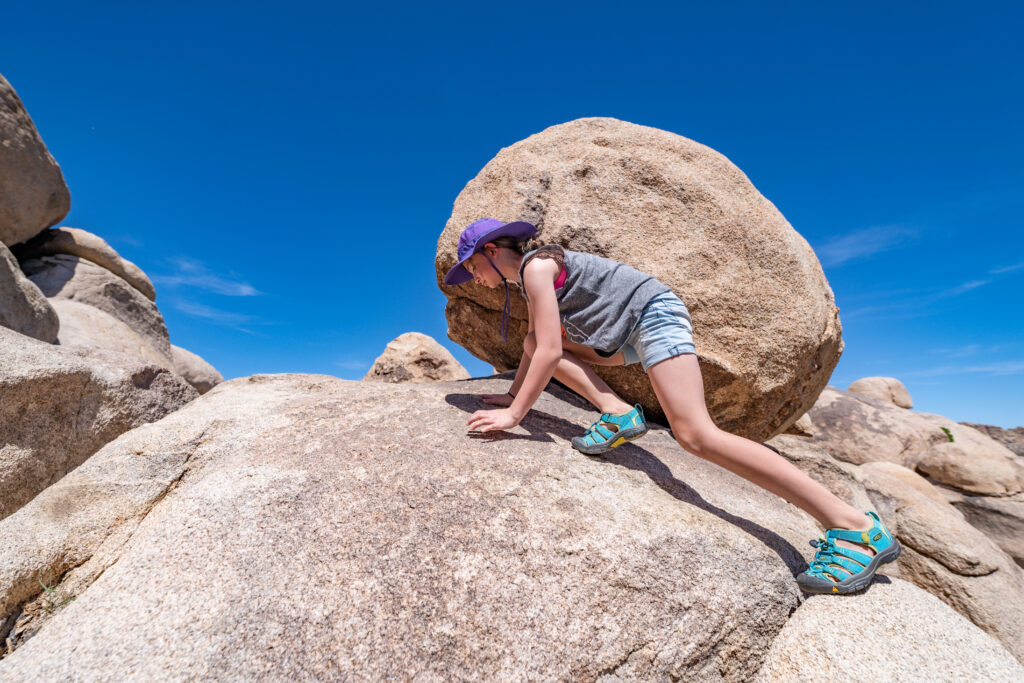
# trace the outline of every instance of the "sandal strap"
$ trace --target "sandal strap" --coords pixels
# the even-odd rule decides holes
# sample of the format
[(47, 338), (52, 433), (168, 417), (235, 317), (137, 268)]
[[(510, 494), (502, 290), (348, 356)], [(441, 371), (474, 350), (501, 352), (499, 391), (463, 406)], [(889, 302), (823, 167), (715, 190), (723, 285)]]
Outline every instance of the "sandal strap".
[(834, 546), (833, 554), (850, 559), (862, 565), (855, 571), (858, 571), (872, 562), (872, 557), (858, 551), (840, 546)]

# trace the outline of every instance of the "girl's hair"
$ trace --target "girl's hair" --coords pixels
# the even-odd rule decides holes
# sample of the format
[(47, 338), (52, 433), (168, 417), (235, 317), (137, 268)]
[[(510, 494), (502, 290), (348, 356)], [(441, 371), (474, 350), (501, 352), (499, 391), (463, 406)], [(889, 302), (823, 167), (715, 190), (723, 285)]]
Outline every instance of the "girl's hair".
[(561, 247), (557, 245), (546, 245), (534, 238), (522, 241), (516, 239), (510, 236), (501, 236), (489, 241), (494, 243), (498, 247), (502, 247), (507, 248), (521, 255), (536, 250), (536, 253), (530, 258), (551, 258), (557, 262), (559, 266), (564, 266), (564, 253)]
[(505, 235), (488, 241), (493, 243), (497, 246), (507, 248), (521, 255), (526, 253), (541, 246), (540, 242), (535, 239), (530, 239), (523, 241), (518, 240), (513, 237)]

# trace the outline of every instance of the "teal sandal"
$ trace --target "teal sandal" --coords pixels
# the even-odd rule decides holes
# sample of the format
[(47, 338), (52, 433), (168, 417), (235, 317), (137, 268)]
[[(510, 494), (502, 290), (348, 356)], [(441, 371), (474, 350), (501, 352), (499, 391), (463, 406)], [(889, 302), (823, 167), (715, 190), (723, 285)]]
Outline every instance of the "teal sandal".
[[(866, 513), (872, 519), (872, 527), (866, 531), (835, 529), (827, 530), (825, 537), (811, 542), (812, 547), (817, 548), (817, 554), (808, 569), (797, 577), (797, 582), (803, 590), (809, 593), (831, 593), (846, 594), (864, 589), (869, 585), (877, 569), (883, 564), (896, 560), (901, 552), (901, 546), (881, 522), (876, 513), (870, 511)], [(875, 553), (873, 557), (861, 552), (835, 544), (838, 539), (871, 548)]]
[(638, 402), (633, 409), (620, 415), (603, 414), (598, 421), (592, 424), (584, 435), (575, 437), (571, 441), (573, 448), (585, 454), (592, 455), (600, 454), (629, 441), (635, 440), (647, 433), (648, 429), (641, 406)]

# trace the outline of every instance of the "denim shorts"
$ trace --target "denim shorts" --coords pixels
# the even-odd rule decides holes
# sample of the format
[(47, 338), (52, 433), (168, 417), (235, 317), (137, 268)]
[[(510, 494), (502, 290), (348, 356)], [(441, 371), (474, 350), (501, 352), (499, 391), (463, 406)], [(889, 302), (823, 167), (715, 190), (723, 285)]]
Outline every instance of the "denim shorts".
[(645, 372), (651, 366), (659, 362), (678, 355), (689, 353), (696, 354), (693, 336), (693, 330), (691, 317), (684, 303), (670, 291), (652, 298), (642, 311), (640, 318), (627, 340), (622, 350), (625, 359), (624, 366), (640, 362)]

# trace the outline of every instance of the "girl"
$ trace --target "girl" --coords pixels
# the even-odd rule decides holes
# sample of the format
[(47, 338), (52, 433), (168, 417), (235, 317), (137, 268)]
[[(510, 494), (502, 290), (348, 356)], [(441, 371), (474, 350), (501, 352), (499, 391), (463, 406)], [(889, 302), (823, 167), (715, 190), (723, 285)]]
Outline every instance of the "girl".
[(721, 466), (799, 506), (827, 529), (825, 537), (810, 543), (818, 550), (810, 567), (796, 578), (807, 593), (848, 593), (866, 588), (880, 565), (897, 559), (902, 549), (874, 512), (861, 513), (841, 500), (782, 457), (765, 446), (718, 429), (706, 411), (701, 374), (692, 337), (692, 323), (685, 305), (663, 283), (623, 263), (551, 245), (527, 251), (525, 244), (538, 230), (522, 220), (506, 224), (486, 217), (468, 226), (459, 237), (458, 263), (445, 274), (445, 284), (455, 285), (472, 280), (486, 288), (505, 284), (506, 297), (501, 336), (507, 341), (510, 281), (520, 285), (529, 307), (529, 323), (522, 360), (508, 394), (483, 396), (483, 401), (502, 408), (476, 411), (467, 422), (469, 429), (484, 432), (509, 429), (519, 424), (553, 376), (574, 390), (604, 413), (583, 435), (572, 440), (573, 447), (587, 454), (598, 454), (641, 436), (648, 431), (640, 405), (628, 406), (594, 371), (589, 365), (627, 365), (640, 362), (668, 419), (675, 438), (685, 450)]

